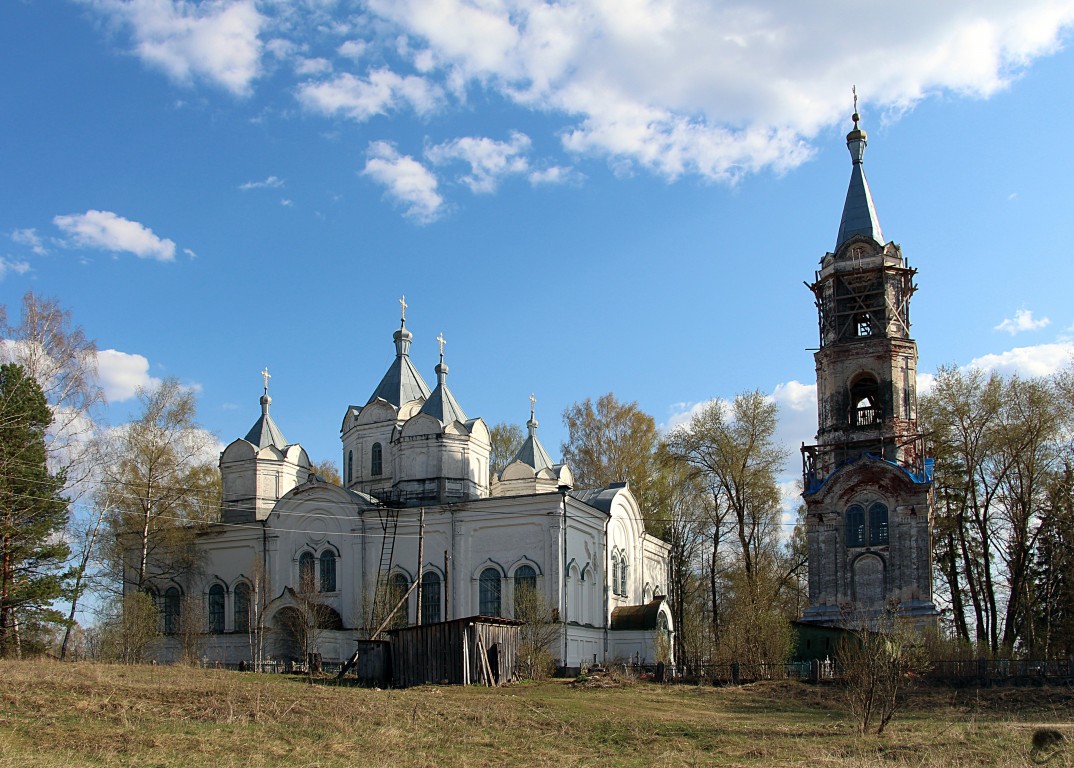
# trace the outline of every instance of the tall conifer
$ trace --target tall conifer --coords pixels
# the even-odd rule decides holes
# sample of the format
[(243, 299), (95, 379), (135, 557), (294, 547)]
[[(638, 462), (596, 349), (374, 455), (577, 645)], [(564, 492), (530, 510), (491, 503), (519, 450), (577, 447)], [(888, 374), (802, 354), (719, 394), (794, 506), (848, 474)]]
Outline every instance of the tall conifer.
[(58, 621), (63, 617), (51, 607), (52, 602), (63, 595), (66, 579), (62, 569), (70, 551), (60, 536), (67, 521), (67, 502), (62, 496), (63, 476), (50, 473), (47, 463), (46, 432), (52, 421), (52, 414), (40, 385), (18, 364), (5, 364), (0, 367), (0, 656), (19, 655), (24, 630), (45, 621)]

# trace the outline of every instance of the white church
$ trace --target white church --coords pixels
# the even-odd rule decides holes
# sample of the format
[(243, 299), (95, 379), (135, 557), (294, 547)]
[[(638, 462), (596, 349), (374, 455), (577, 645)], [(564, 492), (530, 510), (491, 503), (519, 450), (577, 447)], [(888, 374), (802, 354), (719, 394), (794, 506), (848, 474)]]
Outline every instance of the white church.
[(178, 657), (180, 613), (185, 597), (201, 597), (209, 629), (201, 652), (207, 660), (233, 664), (257, 658), (287, 660), (301, 656), (288, 618), (315, 604), (318, 629), (307, 637), (305, 650), (318, 653), (325, 662), (347, 660), (391, 607), (399, 606), (392, 626), (428, 624), (474, 616), (514, 618), (516, 589), (533, 586), (547, 601), (560, 636), (550, 649), (562, 668), (625, 660), (653, 663), (670, 658), (672, 617), (666, 602), (669, 545), (645, 531), (640, 507), (626, 483), (591, 489), (576, 489), (569, 466), (554, 463), (538, 438), (532, 404), (526, 440), (500, 475), (490, 477), (490, 432), (484, 420), (468, 416), (448, 386), (442, 336), (435, 385), (431, 390), (412, 362), (403, 301), (402, 323), (394, 334), (395, 358), (364, 404), (347, 406), (342, 425), (342, 488), (315, 475), (305, 449), (287, 441), (271, 416), (267, 369), (260, 416), (245, 437), (233, 441), (220, 455), (223, 507), (220, 523), (203, 526), (196, 536), (201, 565), (196, 572), (153, 582), (163, 619), (162, 661)]

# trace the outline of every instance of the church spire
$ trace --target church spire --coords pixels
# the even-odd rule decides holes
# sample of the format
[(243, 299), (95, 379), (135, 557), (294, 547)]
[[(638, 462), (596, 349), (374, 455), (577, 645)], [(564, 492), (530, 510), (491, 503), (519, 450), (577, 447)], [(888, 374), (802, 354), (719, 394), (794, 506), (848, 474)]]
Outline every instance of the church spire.
[(266, 367), (261, 373), (264, 384), (263, 394), (260, 399), (261, 411), (261, 416), (247, 434), (244, 439), (260, 449), (270, 445), (282, 450), (287, 444), (283, 435), (272, 419), (269, 413), (272, 400), (268, 393), (268, 384), (271, 377)]
[(444, 346), (447, 342), (441, 332), (436, 339), (440, 346), (440, 362), (436, 367), (437, 385), (427, 399), (420, 412), (424, 414), (432, 415), (446, 425), (455, 421), (466, 422), (467, 418), (465, 414), (449, 389), (446, 381), (449, 370), (444, 361)]
[(399, 300), (401, 311), (401, 325), (393, 334), (396, 353), (395, 359), (366, 403), (371, 403), (380, 398), (397, 407), (397, 408), (410, 401), (429, 397), (430, 390), (410, 360), (409, 351), (413, 336), (405, 326), (407, 305), (404, 294)]
[(857, 96), (855, 87), (854, 96), (853, 130), (847, 134), (846, 140), (852, 161), (852, 173), (844, 206), (836, 244), (836, 251), (853, 236), (862, 235), (869, 237), (881, 245), (885, 243), (870, 189), (863, 170), (863, 159), (867, 143), (867, 134), (859, 126), (860, 117), (857, 111)]
[(535, 417), (535, 408), (536, 398), (532, 393), (530, 397), (531, 415), (527, 424), (528, 436), (508, 464), (518, 461), (531, 467), (537, 472), (555, 465), (537, 437), (538, 422)]

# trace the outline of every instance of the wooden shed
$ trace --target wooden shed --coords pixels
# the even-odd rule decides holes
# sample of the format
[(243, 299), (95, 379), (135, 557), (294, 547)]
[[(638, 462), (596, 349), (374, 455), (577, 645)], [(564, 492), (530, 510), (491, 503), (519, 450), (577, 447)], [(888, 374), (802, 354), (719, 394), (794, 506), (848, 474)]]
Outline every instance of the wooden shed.
[(472, 684), (496, 686), (516, 679), (516, 663), (522, 622), (498, 617), (475, 616), (450, 621), (391, 630), (393, 684), (399, 687), (427, 684)]

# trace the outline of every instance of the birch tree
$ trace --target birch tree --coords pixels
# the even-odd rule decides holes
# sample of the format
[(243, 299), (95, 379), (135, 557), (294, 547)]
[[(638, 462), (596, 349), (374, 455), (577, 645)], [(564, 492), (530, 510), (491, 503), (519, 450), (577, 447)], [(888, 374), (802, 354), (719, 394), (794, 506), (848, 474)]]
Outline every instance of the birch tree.
[(125, 584), (138, 590), (146, 589), (154, 577), (175, 577), (190, 574), (196, 567), (193, 525), (214, 520), (218, 516), (220, 495), (219, 474), (214, 461), (214, 438), (197, 426), (195, 396), (173, 379), (166, 379), (154, 390), (141, 389), (138, 396), (142, 411), (136, 420), (114, 431), (111, 437), (104, 473), (108, 519), (117, 547), (110, 558)]

